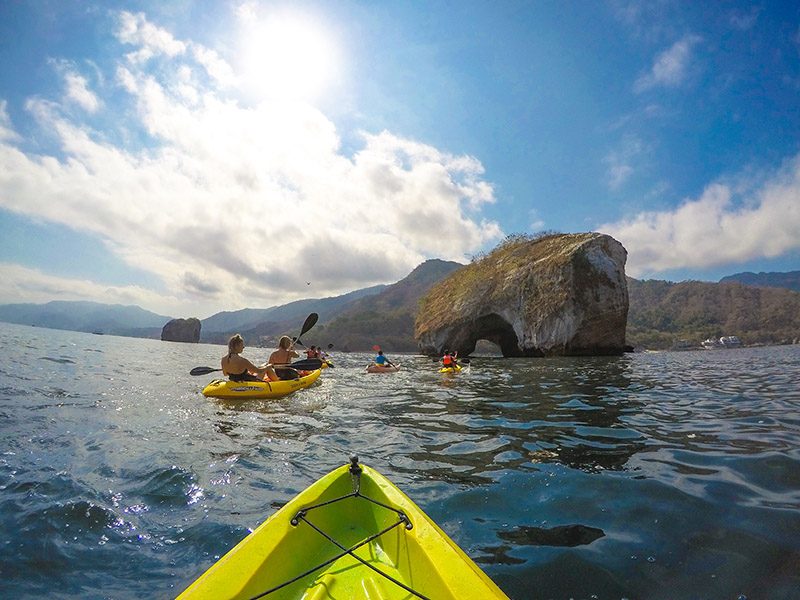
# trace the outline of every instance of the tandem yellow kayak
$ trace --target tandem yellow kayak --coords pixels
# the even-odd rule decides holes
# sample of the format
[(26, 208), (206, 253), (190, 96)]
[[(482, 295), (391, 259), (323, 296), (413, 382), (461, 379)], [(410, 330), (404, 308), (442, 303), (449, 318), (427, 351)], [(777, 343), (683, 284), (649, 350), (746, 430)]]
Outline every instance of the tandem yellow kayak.
[(432, 520), (389, 480), (353, 457), (350, 464), (336, 469), (307, 488), (269, 518), (204, 573), (179, 596), (178, 600), (209, 599), (247, 599), (251, 598), (313, 600), (407, 600), (414, 597), (441, 600), (473, 600), (508, 599), (502, 591)]
[(254, 381), (236, 382), (220, 379), (212, 380), (201, 392), (208, 397), (230, 400), (270, 399), (284, 397), (298, 390), (309, 387), (319, 378), (322, 369), (317, 369), (297, 379), (292, 379), (268, 382), (264, 381)]

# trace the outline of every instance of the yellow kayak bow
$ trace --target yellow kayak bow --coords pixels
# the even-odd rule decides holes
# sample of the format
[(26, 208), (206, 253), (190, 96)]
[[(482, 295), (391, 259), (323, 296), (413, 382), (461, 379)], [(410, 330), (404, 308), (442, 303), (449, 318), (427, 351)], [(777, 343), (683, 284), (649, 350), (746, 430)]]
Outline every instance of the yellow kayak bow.
[(254, 598), (320, 600), (393, 600), (423, 598), (441, 600), (508, 599), (499, 588), (432, 520), (389, 480), (353, 457), (350, 464), (336, 469), (307, 488), (268, 519), (211, 567), (179, 596), (179, 600), (208, 599), (250, 599)]

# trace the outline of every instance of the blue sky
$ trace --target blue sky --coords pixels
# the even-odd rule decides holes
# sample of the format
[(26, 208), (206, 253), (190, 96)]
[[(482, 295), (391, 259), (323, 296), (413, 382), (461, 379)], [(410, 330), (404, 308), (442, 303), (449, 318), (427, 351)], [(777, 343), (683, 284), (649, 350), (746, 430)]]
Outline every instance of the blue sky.
[(220, 310), (270, 306), (305, 297), (321, 297), (400, 279), (426, 258), (466, 261), (513, 233), (605, 231), (628, 249), (627, 274), (638, 278), (715, 280), (738, 271), (783, 271), (800, 269), (800, 6), (795, 2), (426, 2), (91, 2), (38, 0), (0, 3), (0, 273), (0, 303), (79, 299), (136, 304), (169, 316), (208, 316)]

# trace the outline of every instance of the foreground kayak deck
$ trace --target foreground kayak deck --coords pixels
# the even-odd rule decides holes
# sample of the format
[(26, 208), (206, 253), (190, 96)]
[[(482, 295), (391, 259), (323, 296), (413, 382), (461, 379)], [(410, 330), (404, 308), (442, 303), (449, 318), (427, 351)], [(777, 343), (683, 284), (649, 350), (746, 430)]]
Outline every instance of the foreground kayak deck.
[(298, 379), (267, 382), (258, 381), (252, 382), (236, 382), (220, 379), (213, 380), (201, 391), (205, 396), (229, 400), (269, 399), (284, 397), (296, 391), (311, 386), (319, 377), (322, 369), (317, 369)]
[(477, 565), (420, 509), (385, 477), (353, 459), (353, 464), (338, 468), (311, 485), (269, 518), (186, 589), (178, 598), (184, 600), (199, 598), (223, 599), (268, 598), (315, 600), (358, 600), (428, 598), (434, 599), (503, 599), (507, 597)]

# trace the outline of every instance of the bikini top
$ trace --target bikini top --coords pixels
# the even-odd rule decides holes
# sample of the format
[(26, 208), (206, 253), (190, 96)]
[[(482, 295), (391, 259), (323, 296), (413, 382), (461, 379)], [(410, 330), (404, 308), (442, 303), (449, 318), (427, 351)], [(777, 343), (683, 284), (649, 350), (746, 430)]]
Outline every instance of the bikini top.
[[(229, 380), (235, 382), (259, 381), (263, 381), (261, 379), (251, 374), (246, 369), (240, 373), (234, 373), (228, 374)], [(228, 358), (229, 362), (232, 353), (228, 353)]]
[(255, 376), (251, 374), (246, 370), (241, 373), (233, 374), (228, 375), (230, 381), (238, 382), (257, 381), (263, 381)]

